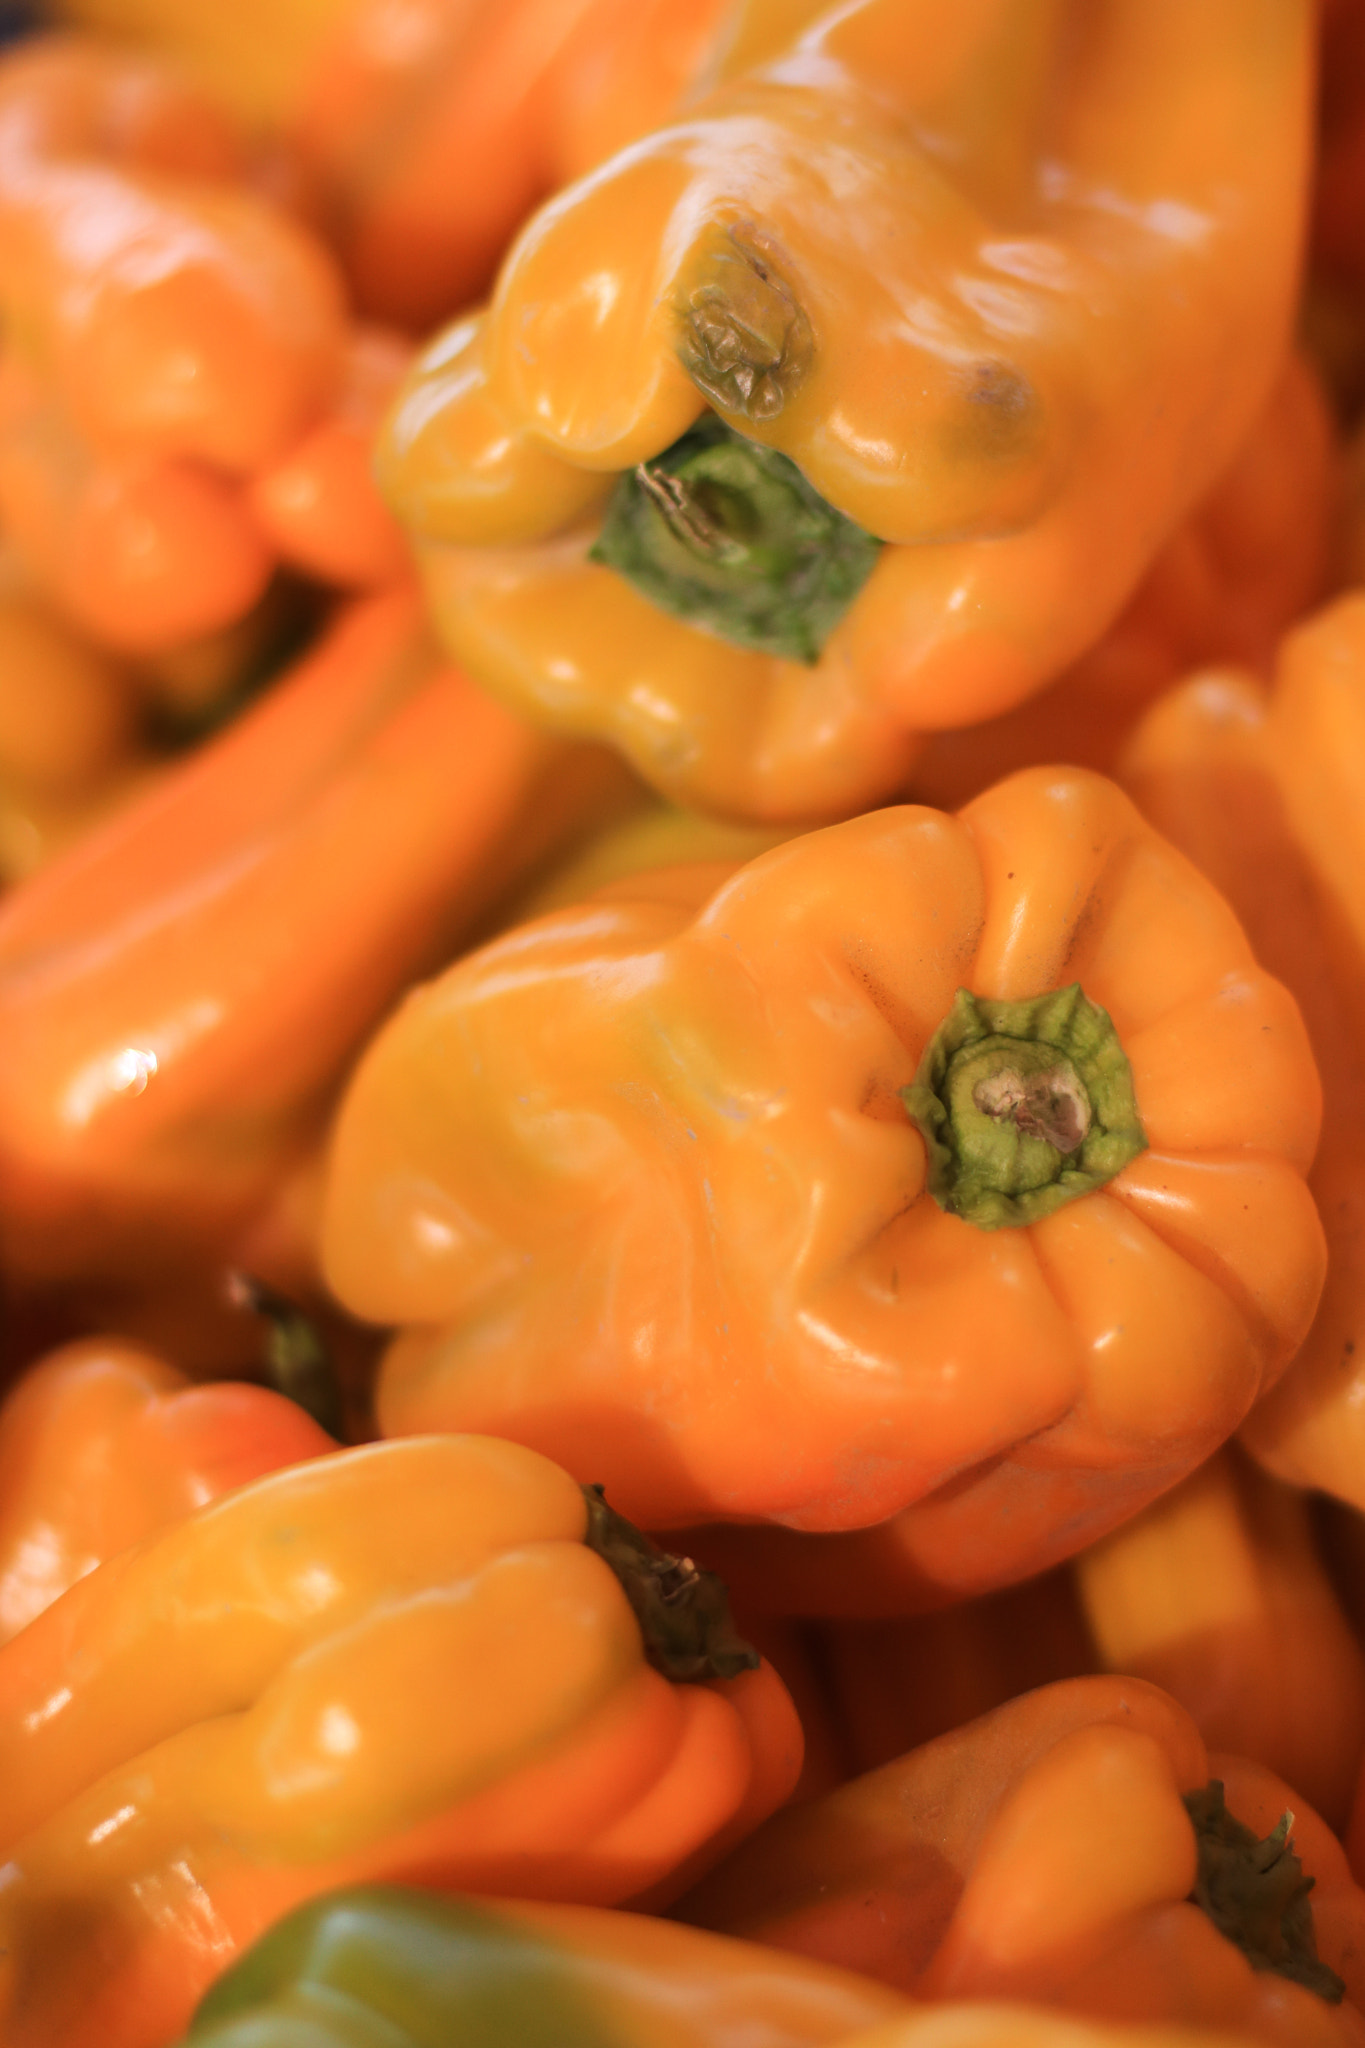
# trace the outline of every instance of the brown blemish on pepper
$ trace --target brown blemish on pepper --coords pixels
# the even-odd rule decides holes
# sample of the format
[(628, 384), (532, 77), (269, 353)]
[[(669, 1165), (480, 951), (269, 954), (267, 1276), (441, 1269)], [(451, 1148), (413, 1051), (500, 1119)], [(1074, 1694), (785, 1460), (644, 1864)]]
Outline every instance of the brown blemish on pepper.
[(964, 451), (1002, 459), (1031, 450), (1041, 434), (1041, 407), (1034, 386), (1026, 375), (1008, 362), (987, 359), (963, 366), (961, 389), (966, 410), (958, 416), (956, 439), (960, 439)]
[(814, 351), (809, 322), (786, 278), (782, 253), (774, 240), (755, 225), (741, 222), (714, 232), (695, 249), (681, 309), (680, 359), (692, 380), (718, 409), (758, 422), (775, 418), (806, 376)]

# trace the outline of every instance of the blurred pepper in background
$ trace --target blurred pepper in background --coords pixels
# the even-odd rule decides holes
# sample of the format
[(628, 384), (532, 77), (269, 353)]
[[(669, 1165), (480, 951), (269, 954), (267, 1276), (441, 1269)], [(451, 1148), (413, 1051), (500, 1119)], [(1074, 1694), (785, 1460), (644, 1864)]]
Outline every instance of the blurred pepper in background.
[(339, 269), (318, 238), (250, 185), (244, 141), (214, 103), (150, 60), (75, 38), (38, 38), (0, 57), (0, 305), (6, 332), (0, 364), (0, 516), (23, 563), (47, 594), (93, 639), (127, 653), (153, 654), (222, 630), (259, 604), (280, 561), (344, 588), (381, 586), (407, 574), (407, 550), (369, 480), (368, 439), (407, 358), (400, 342), (351, 324)]
[[(172, 770), (144, 797), (0, 901), (0, 1098), (0, 1259), (14, 1294), (57, 1293), (67, 1313), (171, 1342), (154, 1318), (190, 1296), (195, 1308), (172, 1346), (187, 1367), (236, 1361), (242, 1319), (213, 1323), (227, 1267), (243, 1265), (293, 1292), (317, 1287), (310, 1223), (293, 1209), (292, 1181), (310, 1168), (346, 1063), (411, 976), (440, 961), (461, 932), (599, 806), (621, 777), (613, 761), (527, 728), (437, 657), (411, 591), (403, 590), (354, 603), (251, 711)], [(273, 1209), (287, 1220), (266, 1267), (254, 1243)]]
[(59, 0), (63, 17), (174, 55), (203, 88), (265, 138), (273, 180), (314, 220), (336, 252), (362, 314), (420, 332), (482, 294), (518, 225), (541, 200), (668, 116), (707, 56), (725, 9), (723, 0), (408, 0), (397, 10), (390, 0), (238, 0), (231, 6), (206, 6), (202, 0)]

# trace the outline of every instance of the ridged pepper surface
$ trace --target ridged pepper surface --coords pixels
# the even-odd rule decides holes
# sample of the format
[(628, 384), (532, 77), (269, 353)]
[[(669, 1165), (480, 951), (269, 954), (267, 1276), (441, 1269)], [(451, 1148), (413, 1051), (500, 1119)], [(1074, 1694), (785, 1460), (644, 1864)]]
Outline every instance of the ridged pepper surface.
[[(1287, 1362), (1309, 1324), (1323, 1279), (1323, 1233), (1303, 1180), (1316, 1142), (1320, 1088), (1294, 1001), (1258, 966), (1227, 904), (1108, 781), (1081, 770), (1025, 770), (954, 815), (895, 807), (785, 842), (722, 882), (705, 866), (629, 878), (597, 900), (510, 932), (410, 995), (358, 1066), (337, 1120), (325, 1205), (322, 1255), (333, 1290), (359, 1316), (401, 1325), (376, 1386), (381, 1429), (486, 1428), (547, 1450), (653, 1529), (704, 1519), (784, 1523), (734, 1534), (794, 1545), (788, 1578), (765, 1568), (746, 1587), (758, 1613), (811, 1587), (804, 1552), (887, 1544), (894, 1554), (890, 1606), (1023, 1578), (1120, 1520), (1210, 1454)], [(837, 1613), (870, 1596), (839, 1584)]]
[(1197, 677), (1152, 707), (1120, 764), (1121, 777), (1155, 824), (1185, 850), (1227, 894), (1249, 931), (1259, 957), (1294, 991), (1309, 1031), (1325, 1089), (1323, 1133), (1311, 1180), (1330, 1247), (1327, 1281), (1317, 1318), (1288, 1374), (1248, 1421), (1244, 1439), (1255, 1455), (1281, 1477), (1365, 1507), (1365, 980), (1365, 596), (1349, 593), (1297, 629), (1284, 642), (1272, 686), (1236, 670)]
[(0, 2023), (7, 2048), (165, 2048), (216, 1970), (290, 1907), (338, 1884), (390, 1878), (429, 1886), (608, 1903), (647, 1892), (758, 1822), (789, 1793), (801, 1766), (801, 1731), (780, 1681), (730, 1630), (721, 1590), (683, 1561), (653, 1553), (599, 1499), (535, 1453), (492, 1439), (435, 1436), (336, 1452), (258, 1479), (98, 1566), (0, 1649), (0, 1843)]
[(1243, 1759), (1208, 1754), (1188, 1714), (1142, 1680), (1099, 1677), (1046, 1686), (814, 1802), (776, 1815), (676, 1909), (694, 1922), (858, 1970), (922, 1999), (1017, 1998), (1096, 2018), (1224, 2026), (1279, 2048), (1354, 2048), (1365, 2039), (1365, 1900), (1330, 1829), (1278, 1778)]
[(929, 0), (860, 0), (856, 6), (744, 8), (711, 95), (559, 196), (527, 225), (504, 266), (487, 313), (453, 326), (420, 357), (381, 444), (380, 481), (418, 545), (442, 635), (480, 680), (559, 726), (612, 739), (668, 795), (735, 815), (814, 820), (862, 808), (901, 784), (920, 732), (990, 718), (1039, 689), (1101, 636), (1168, 534), (1228, 461), (1268, 394), (1288, 340), (1303, 225), (1315, 14), (1303, 0), (1073, 0), (981, 5), (947, 16)]
[(39, 38), (0, 57), (0, 303), (5, 331), (0, 370), (0, 506), (8, 534), (36, 580), (83, 629), (105, 644), (140, 654), (175, 646), (219, 630), (252, 610), (281, 560), (342, 588), (382, 586), (407, 573), (406, 548), (369, 478), (368, 439), (407, 358), (400, 343), (349, 320), (341, 274), (320, 239), (249, 183), (244, 143), (214, 103), (154, 62), (86, 39)]

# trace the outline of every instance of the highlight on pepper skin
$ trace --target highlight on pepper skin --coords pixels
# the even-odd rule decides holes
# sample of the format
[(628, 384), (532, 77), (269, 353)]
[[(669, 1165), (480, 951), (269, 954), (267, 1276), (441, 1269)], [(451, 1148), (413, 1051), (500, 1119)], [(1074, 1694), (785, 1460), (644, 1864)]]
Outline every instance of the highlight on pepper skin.
[[(381, 1429), (479, 1428), (512, 1435), (596, 1479), (645, 1527), (746, 1521), (794, 1545), (893, 1540), (902, 1550), (890, 1610), (994, 1586), (1054, 1563), (1173, 1483), (1227, 1437), (1302, 1341), (1323, 1284), (1323, 1231), (1303, 1180), (1317, 1139), (1320, 1086), (1293, 999), (1258, 967), (1228, 906), (1107, 781), (1082, 771), (1031, 770), (1006, 780), (955, 816), (901, 806), (785, 842), (718, 884), (715, 868), (636, 878), (494, 941), (409, 997), (360, 1062), (337, 1118), (322, 1223), (328, 1283), (354, 1314), (397, 1326), (375, 1393)], [(934, 1050), (965, 989), (976, 1004), (965, 1038)], [(946, 1151), (946, 1186), (931, 1185), (930, 1142)], [(1066, 1103), (1038, 1117), (1034, 1089)]]
[(380, 481), (415, 543), (445, 641), (486, 685), (558, 725), (610, 738), (667, 795), (720, 813), (807, 821), (849, 813), (898, 787), (924, 730), (965, 725), (1006, 711), (1087, 650), (1122, 608), (1160, 544), (1232, 455), (1269, 391), (1290, 334), (1308, 147), (1313, 10), (1276, 0), (1188, 9), (1168, 0), (970, 10), (949, 33), (923, 0), (861, 0), (799, 31), (737, 38), (709, 96), (542, 208), (510, 251), (488, 309), (439, 337), (418, 362), (381, 443)]
[[(505, 1441), (437, 1435), (334, 1451), (255, 1479), (99, 1564), (0, 1649), (0, 1747), (10, 1758), (0, 1816), (0, 2019), (8, 2048), (72, 2048), (97, 2036), (109, 2048), (165, 2048), (222, 1965), (294, 1905), (342, 1883), (394, 1879), (455, 1889), (607, 1904), (679, 1889), (788, 1796), (801, 1769), (801, 1729), (779, 1678), (734, 1632), (715, 1582), (656, 1550), (548, 1460)], [(660, 1565), (686, 1592), (657, 1611)]]

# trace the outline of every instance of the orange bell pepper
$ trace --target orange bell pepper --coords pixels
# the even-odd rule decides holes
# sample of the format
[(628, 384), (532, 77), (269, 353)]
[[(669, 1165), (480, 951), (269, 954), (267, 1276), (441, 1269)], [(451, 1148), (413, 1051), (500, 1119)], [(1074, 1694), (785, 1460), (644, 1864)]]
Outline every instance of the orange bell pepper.
[(202, 0), (60, 0), (64, 18), (175, 54), (202, 86), (253, 125), (267, 128), (338, 248), (357, 302), (367, 314), (421, 331), (473, 299), (485, 288), (517, 226), (542, 198), (667, 117), (715, 34), (725, 0), (406, 0), (397, 30), (389, 0), (240, 0), (233, 7), (205, 6)]
[(323, 1225), (324, 1268), (340, 1301), (362, 1318), (405, 1325), (384, 1359), (375, 1400), (385, 1433), (470, 1426), (513, 1436), (606, 1483), (628, 1513), (651, 1528), (704, 1519), (763, 1519), (853, 1545), (889, 1517), (903, 1555), (889, 1609), (1009, 1582), (1068, 1554), (1179, 1478), (1224, 1439), (1302, 1341), (1322, 1284), (1323, 1234), (1303, 1181), (1318, 1131), (1319, 1085), (1293, 1000), (1259, 968), (1223, 899), (1099, 776), (1026, 770), (952, 817), (913, 806), (876, 812), (778, 846), (716, 888), (716, 869), (667, 871), (505, 935), (410, 996), (356, 1069), (336, 1125)]
[(334, 1440), (292, 1400), (268, 1388), (237, 1381), (194, 1386), (177, 1369), (144, 1349), (113, 1339), (94, 1338), (67, 1345), (27, 1371), (0, 1404), (0, 1642), (8, 1641), (79, 1579), (117, 1553), (233, 1489), (270, 1472), (337, 1448)]
[[(776, 1815), (675, 1909), (687, 1920), (863, 1972), (913, 1996), (942, 1999), (1015, 1997), (1098, 2018), (1225, 2025), (1280, 2048), (1339, 2048), (1365, 2039), (1365, 1895), (1353, 1885), (1343, 1852), (1325, 1824), (1262, 1767), (1207, 1753), (1190, 1717), (1162, 1692), (1136, 1679), (1086, 1678), (1040, 1689), (813, 1803)], [(1210, 1779), (1221, 1781), (1234, 1829), (1220, 1829)], [(1276, 1822), (1288, 1811), (1293, 1843), (1275, 1839)], [(1237, 1821), (1251, 1834), (1245, 1846), (1235, 1840)]]
[(1365, 1746), (1365, 1658), (1316, 1552), (1306, 1498), (1259, 1472), (1230, 1447), (1173, 1490), (1078, 1558), (1072, 1568), (1102, 1669), (1139, 1676), (1161, 1686), (1189, 1711), (1210, 1747), (1253, 1757), (1295, 1785), (1338, 1831), (1345, 1825)]
[(949, 19), (927, 0), (860, 0), (858, 5), (757, 10), (705, 100), (563, 193), (529, 222), (504, 265), (488, 313), (449, 330), (420, 359), (380, 446), (381, 482), (417, 543), (443, 639), (486, 685), (566, 729), (609, 738), (674, 799), (738, 815), (805, 820), (849, 813), (901, 786), (920, 732), (977, 722), (1021, 702), (1092, 645), (1124, 606), (1162, 542), (1227, 464), (1266, 398), (1286, 348), (1299, 258), (1309, 135), (1315, 9), (1294, 0), (1225, 0), (1192, 11), (1170, 0), (1084, 0), (1044, 8), (986, 4)]
[(13, 564), (0, 564), (0, 877), (9, 882), (33, 871), (148, 781), (156, 769), (141, 733), (141, 687), (124, 663), (85, 642), (29, 589)]
[(1292, 989), (1301, 1007), (1323, 1079), (1325, 1110), (1321, 1147), (1310, 1180), (1329, 1240), (1328, 1279), (1317, 1318), (1290, 1371), (1248, 1422), (1243, 1441), (1278, 1476), (1365, 1505), (1365, 1054), (1365, 710), (1365, 596), (1341, 599), (1286, 638), (1272, 689), (1237, 672), (1196, 678), (1154, 706), (1134, 735), (1119, 772), (1149, 817), (1224, 890), (1246, 925), (1259, 958)]
[(421, 333), (485, 292), (516, 229), (542, 199), (669, 116), (714, 37), (727, 0), (474, 0), (416, 0), (406, 8), (402, 49), (385, 32), (386, 0), (360, 0), (339, 16), (285, 122), (286, 134), (318, 192), (359, 304), (370, 314)]
[(1196, 666), (1217, 661), (1269, 667), (1283, 632), (1329, 593), (1337, 563), (1344, 466), (1320, 377), (1301, 353), (1290, 356), (1251, 432), (1230, 465), (1161, 549), (1132, 599), (1101, 641), (1065, 674), (1019, 707), (979, 726), (932, 735), (912, 768), (910, 794), (941, 807), (955, 807), (1018, 766), (1064, 760), (1111, 773), (1143, 710)]
[(357, 602), (250, 712), (166, 776), (156, 789), (0, 903), (0, 1258), (13, 1289), (88, 1286), (99, 1300), (84, 1311), (106, 1325), (126, 1293), (149, 1283), (216, 1298), (223, 1265), (243, 1263), (233, 1246), (311, 1154), (346, 1062), (410, 976), (431, 961), (591, 807), (615, 767), (532, 731), (483, 697), (431, 649), (410, 591)]
[(107, 2048), (162, 2048), (222, 1964), (293, 1905), (338, 1884), (389, 1878), (432, 1886), (607, 1903), (681, 1883), (786, 1797), (801, 1767), (801, 1729), (777, 1677), (729, 1631), (722, 1591), (684, 1560), (663, 1558), (545, 1458), (494, 1438), (425, 1437), (340, 1452), (259, 1479), (95, 1569), (0, 1650), (0, 1836), (6, 1861), (0, 1900), (0, 2025), (8, 2048), (99, 2040)]
[[(242, 145), (213, 105), (146, 61), (74, 39), (37, 40), (0, 58), (0, 306), (6, 330), (0, 373), (0, 511), (19, 554), (50, 595), (89, 633), (122, 651), (154, 651), (218, 630), (257, 603), (279, 558), (348, 585), (385, 583), (406, 570), (405, 549), (368, 479), (366, 440), (404, 357), (348, 327), (337, 267), (314, 236), (244, 184)], [(287, 504), (289, 478), (297, 501), (301, 482), (343, 489), (350, 552), (328, 549)], [(375, 387), (375, 349), (386, 365)]]

